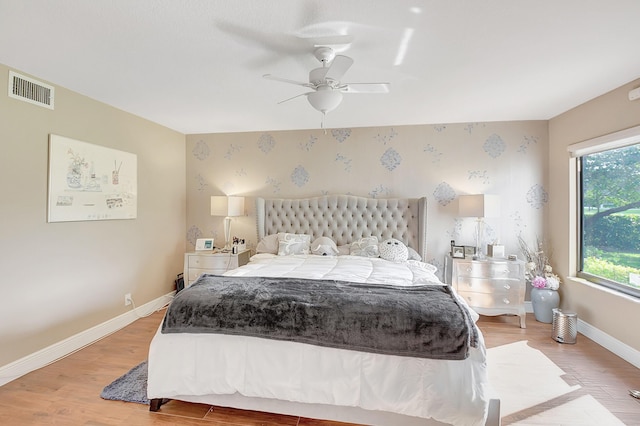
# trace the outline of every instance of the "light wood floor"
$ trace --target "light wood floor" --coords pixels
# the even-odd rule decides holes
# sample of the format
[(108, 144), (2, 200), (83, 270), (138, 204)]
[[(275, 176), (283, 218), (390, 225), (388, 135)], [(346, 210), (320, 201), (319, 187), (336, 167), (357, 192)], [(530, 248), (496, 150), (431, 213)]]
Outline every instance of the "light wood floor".
[[(148, 346), (164, 314), (160, 312), (139, 320), (120, 331), (61, 360), (0, 387), (0, 425), (7, 425), (160, 425), (254, 426), (261, 425), (272, 426), (279, 425), (320, 426), (337, 425), (338, 423), (244, 411), (171, 401), (156, 413), (150, 413), (146, 405), (102, 400), (99, 396), (102, 388), (147, 358)], [(540, 350), (566, 372), (565, 380), (570, 384), (579, 384), (581, 388), (560, 398), (503, 418), (504, 426), (589, 393), (627, 425), (640, 425), (640, 402), (628, 396), (628, 389), (640, 387), (640, 370), (581, 335), (575, 345), (558, 344), (550, 338), (551, 324), (538, 323), (530, 313), (527, 318), (527, 330), (517, 327), (517, 317), (482, 317), (479, 322), (489, 348), (527, 339), (530, 346)]]

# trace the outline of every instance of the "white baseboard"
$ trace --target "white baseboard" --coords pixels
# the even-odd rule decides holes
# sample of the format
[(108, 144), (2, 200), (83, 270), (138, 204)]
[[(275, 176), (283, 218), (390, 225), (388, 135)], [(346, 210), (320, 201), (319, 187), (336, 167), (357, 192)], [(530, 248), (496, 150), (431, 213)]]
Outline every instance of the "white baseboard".
[(622, 342), (593, 326), (579, 319), (578, 320), (578, 332), (582, 334), (633, 365), (638, 368), (640, 368), (640, 351), (637, 350)]
[(0, 367), (0, 386), (18, 378), (28, 373), (51, 363), (91, 344), (123, 328), (140, 318), (160, 309), (170, 302), (175, 292), (171, 292), (123, 314), (47, 347), (4, 366)]
[[(618, 340), (588, 323), (578, 318), (578, 332), (582, 334), (638, 368), (640, 368), (640, 351), (637, 350)], [(530, 301), (525, 301), (525, 311), (528, 313), (533, 313), (533, 309)]]

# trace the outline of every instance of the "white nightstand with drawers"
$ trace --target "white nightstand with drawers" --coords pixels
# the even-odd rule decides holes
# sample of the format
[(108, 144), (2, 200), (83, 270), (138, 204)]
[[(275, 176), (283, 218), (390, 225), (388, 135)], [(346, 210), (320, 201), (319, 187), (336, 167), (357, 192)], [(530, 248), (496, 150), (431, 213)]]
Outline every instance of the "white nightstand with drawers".
[(191, 252), (185, 253), (184, 264), (184, 276), (185, 288), (192, 284), (201, 274), (215, 274), (220, 275), (227, 271), (249, 263), (250, 254), (250, 250), (245, 250), (235, 254), (228, 252), (212, 252), (208, 251), (202, 252)]
[(512, 260), (492, 258), (486, 258), (477, 260), (453, 258), (449, 254), (445, 258), (445, 282), (453, 286), (460, 295), (466, 300), (470, 307), (480, 314), (492, 316), (506, 314), (518, 315), (520, 319), (520, 328), (526, 328), (526, 317), (524, 301), (526, 285), (524, 274), (524, 262), (520, 260)]

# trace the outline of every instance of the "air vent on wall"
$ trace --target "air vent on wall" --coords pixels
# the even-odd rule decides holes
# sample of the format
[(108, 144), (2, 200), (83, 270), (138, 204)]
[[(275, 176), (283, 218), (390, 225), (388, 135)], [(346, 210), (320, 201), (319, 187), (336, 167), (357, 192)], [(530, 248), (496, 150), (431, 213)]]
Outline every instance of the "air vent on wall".
[(54, 87), (25, 76), (9, 71), (8, 95), (13, 98), (51, 109), (54, 109)]

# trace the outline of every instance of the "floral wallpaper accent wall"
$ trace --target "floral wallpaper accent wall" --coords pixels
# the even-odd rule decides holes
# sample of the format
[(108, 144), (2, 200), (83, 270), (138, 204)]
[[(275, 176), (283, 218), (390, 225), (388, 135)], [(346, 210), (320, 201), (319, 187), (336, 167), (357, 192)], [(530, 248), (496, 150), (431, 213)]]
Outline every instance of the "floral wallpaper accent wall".
[(279, 198), (310, 197), (328, 194), (349, 194), (376, 198), (428, 197), (428, 262), (442, 268), (452, 239), (459, 245), (475, 245), (475, 219), (458, 217), (458, 197), (462, 194), (496, 194), (501, 196), (501, 217), (487, 219), (482, 243), (499, 242), (505, 245), (508, 254), (518, 254), (517, 236), (521, 234), (529, 239), (542, 234), (544, 217), (548, 201), (546, 176), (548, 144), (547, 121), (520, 121), (515, 122), (466, 123), (322, 130), (311, 130), (189, 135), (187, 139), (187, 227), (185, 231), (188, 247), (193, 249), (197, 237), (215, 237), (217, 245), (223, 245), (223, 219), (210, 216), (210, 195), (245, 195), (247, 216), (232, 219), (232, 234), (245, 239), (252, 249), (257, 244), (254, 197)]

